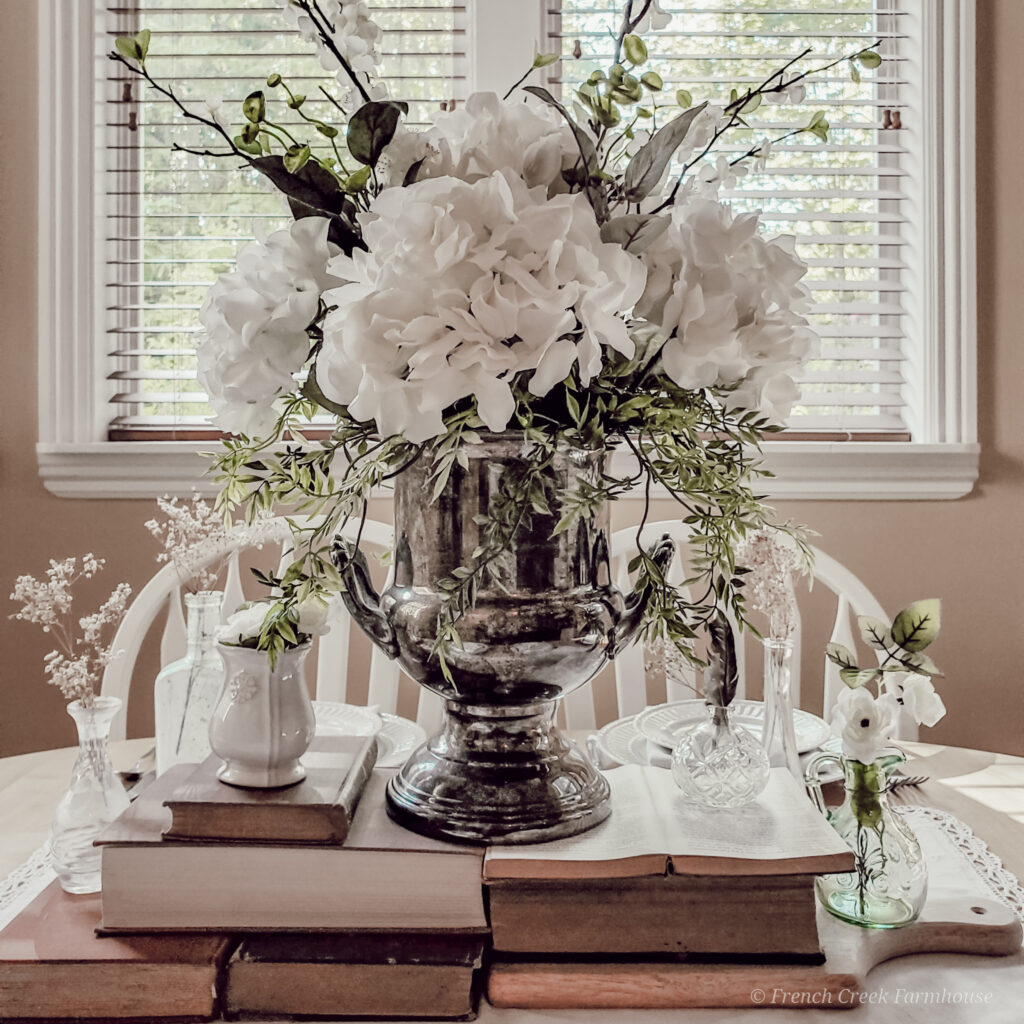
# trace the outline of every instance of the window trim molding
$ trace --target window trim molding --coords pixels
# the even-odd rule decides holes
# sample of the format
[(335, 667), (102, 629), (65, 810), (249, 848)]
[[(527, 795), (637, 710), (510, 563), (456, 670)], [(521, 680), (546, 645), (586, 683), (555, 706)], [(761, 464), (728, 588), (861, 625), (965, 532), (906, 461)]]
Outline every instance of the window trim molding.
[[(39, 441), (36, 454), (43, 484), (55, 496), (75, 498), (150, 498), (167, 493), (214, 490), (197, 455), (212, 442), (111, 442), (106, 440), (105, 314), (94, 277), (104, 261), (104, 244), (98, 233), (105, 153), (94, 141), (101, 124), (94, 101), (97, 66), (107, 58), (94, 29), (100, 2), (70, 5), (61, 0), (39, 0), (38, 393)], [(812, 500), (951, 500), (970, 493), (978, 476), (976, 339), (975, 196), (975, 0), (898, 0), (919, 7), (922, 21), (922, 50), (938, 58), (924, 61), (925, 180), (922, 189), (926, 268), (926, 329), (933, 339), (924, 368), (930, 399), (925, 402), (919, 442), (768, 442), (764, 462), (776, 475), (758, 488), (773, 498)], [(503, 0), (468, 0), (470, 23), (511, 50), (507, 31), (500, 31)], [(537, 0), (537, 19), (523, 18), (521, 35), (541, 44), (546, 0)], [(470, 62), (471, 88), (475, 77), (492, 64), (475, 56)], [(51, 131), (55, 124), (67, 125), (67, 131)]]

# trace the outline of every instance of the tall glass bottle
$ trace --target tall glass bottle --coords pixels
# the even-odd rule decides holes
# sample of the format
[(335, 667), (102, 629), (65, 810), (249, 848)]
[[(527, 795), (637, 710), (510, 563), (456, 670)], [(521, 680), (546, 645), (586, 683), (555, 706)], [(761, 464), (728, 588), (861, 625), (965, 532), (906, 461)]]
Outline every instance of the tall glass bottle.
[(224, 668), (216, 649), (216, 633), (221, 621), (222, 591), (202, 591), (185, 596), (187, 619), (187, 649), (184, 657), (164, 667), (156, 679), (154, 690), (154, 708), (156, 747), (156, 769), (158, 776), (178, 762), (199, 763), (210, 754), (209, 724), (223, 688)]
[(791, 664), (794, 647), (792, 640), (768, 637), (764, 641), (764, 687), (765, 721), (763, 741), (771, 766), (785, 766), (801, 784), (803, 779), (794, 727), (791, 687)]

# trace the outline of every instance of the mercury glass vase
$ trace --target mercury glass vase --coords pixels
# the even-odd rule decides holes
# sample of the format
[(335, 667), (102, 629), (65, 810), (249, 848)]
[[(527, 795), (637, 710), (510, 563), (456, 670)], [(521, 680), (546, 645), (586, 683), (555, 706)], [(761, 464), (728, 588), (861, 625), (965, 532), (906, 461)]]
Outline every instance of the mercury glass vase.
[(87, 706), (80, 699), (70, 703), (67, 710), (76, 723), (79, 741), (78, 751), (69, 786), (57, 805), (52, 822), (50, 849), (54, 868), (63, 889), (70, 893), (91, 893), (100, 891), (100, 849), (92, 844), (98, 835), (129, 806), (129, 798), (109, 758), (108, 741), (112, 721), (122, 705), (119, 698), (100, 696)]
[(187, 618), (187, 646), (185, 656), (163, 668), (154, 684), (154, 711), (156, 744), (156, 769), (158, 776), (176, 763), (200, 763), (210, 754), (209, 725), (224, 684), (224, 668), (216, 649), (216, 632), (221, 622), (222, 591), (202, 591), (184, 596)]
[[(505, 514), (506, 494), (518, 487), (530, 465), (531, 445), (521, 433), (508, 432), (460, 448), (463, 457), (438, 490), (436, 463), (424, 454), (396, 477), (394, 575), (383, 595), (374, 589), (365, 558), (339, 535), (332, 553), (346, 583), (343, 599), (356, 622), (410, 676), (444, 701), (443, 724), (408, 760), (387, 786), (388, 812), (406, 828), (446, 839), (493, 843), (535, 843), (579, 833), (601, 822), (611, 811), (609, 785), (582, 750), (561, 734), (555, 722), (558, 701), (593, 678), (638, 632), (651, 591), (642, 582), (629, 594), (620, 593), (611, 577), (609, 511), (604, 502), (563, 530), (556, 529), (561, 513), (554, 495), (591, 492), (601, 484), (606, 452), (561, 446), (547, 460), (542, 487), (553, 507), (542, 512), (535, 507), (521, 529), (490, 560), (491, 572), (477, 587), (475, 605), (458, 619), (459, 642), (448, 653), (444, 670), (435, 652), (439, 619), (448, 602), (453, 575), (476, 563), (486, 536), (481, 517)], [(655, 545), (650, 555), (664, 572), (674, 549), (667, 537)]]
[(761, 743), (741, 726), (731, 720), (728, 707), (707, 704), (707, 720), (682, 736), (673, 751), (671, 769), (675, 782), (687, 797), (705, 806), (715, 808), (734, 808), (746, 805), (756, 799), (767, 786), (770, 770), (768, 757)]
[(764, 640), (764, 689), (765, 721), (763, 741), (771, 766), (785, 766), (798, 781), (803, 782), (803, 775), (795, 733), (791, 689), (791, 664), (794, 648), (792, 640), (770, 637)]
[[(927, 893), (927, 868), (919, 843), (904, 819), (890, 807), (887, 792), (890, 773), (905, 760), (901, 753), (893, 751), (868, 764), (849, 758), (826, 753), (818, 756), (807, 767), (806, 781), (817, 804), (855, 855), (854, 872), (818, 876), (815, 883), (818, 899), (830, 913), (848, 922), (869, 928), (886, 929), (909, 924), (920, 915)], [(844, 802), (836, 808), (826, 811), (820, 789), (819, 770), (825, 763), (841, 764), (844, 776)]]

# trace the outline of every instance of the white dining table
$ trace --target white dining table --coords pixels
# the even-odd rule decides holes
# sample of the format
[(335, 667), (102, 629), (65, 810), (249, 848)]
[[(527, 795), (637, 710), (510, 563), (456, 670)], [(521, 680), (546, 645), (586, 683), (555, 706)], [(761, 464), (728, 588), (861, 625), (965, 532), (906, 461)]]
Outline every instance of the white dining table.
[[(871, 971), (860, 1004), (848, 1009), (772, 1006), (772, 993), (753, 994), (765, 1004), (741, 1010), (543, 1010), (495, 1009), (482, 1000), (479, 1019), (484, 1024), (709, 1024), (740, 1021), (749, 1024), (813, 1024), (824, 1021), (881, 1024), (1016, 1024), (1024, 1023), (1024, 951), (1005, 958), (939, 954), (917, 955), (882, 963)], [(994, 852), (1017, 878), (1024, 877), (1024, 757), (930, 744), (902, 743), (911, 757), (905, 770), (930, 777), (921, 787), (905, 787), (894, 794), (900, 802), (938, 808), (959, 817)], [(25, 861), (47, 840), (51, 811), (67, 782), (76, 754), (75, 747), (0, 758), (0, 880)], [(150, 739), (135, 739), (112, 745), (112, 756), (118, 768), (127, 768), (153, 745)]]

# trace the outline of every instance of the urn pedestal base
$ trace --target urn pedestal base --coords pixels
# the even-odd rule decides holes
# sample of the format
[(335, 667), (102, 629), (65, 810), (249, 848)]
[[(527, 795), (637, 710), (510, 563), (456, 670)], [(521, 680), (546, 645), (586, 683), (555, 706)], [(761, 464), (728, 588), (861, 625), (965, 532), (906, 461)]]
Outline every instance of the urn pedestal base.
[(494, 844), (535, 843), (577, 834), (602, 822), (611, 812), (609, 785), (587, 757), (561, 735), (554, 723), (555, 701), (515, 707), (468, 707), (448, 701), (442, 731), (422, 745), (387, 786), (388, 814), (405, 828), (436, 838)]

